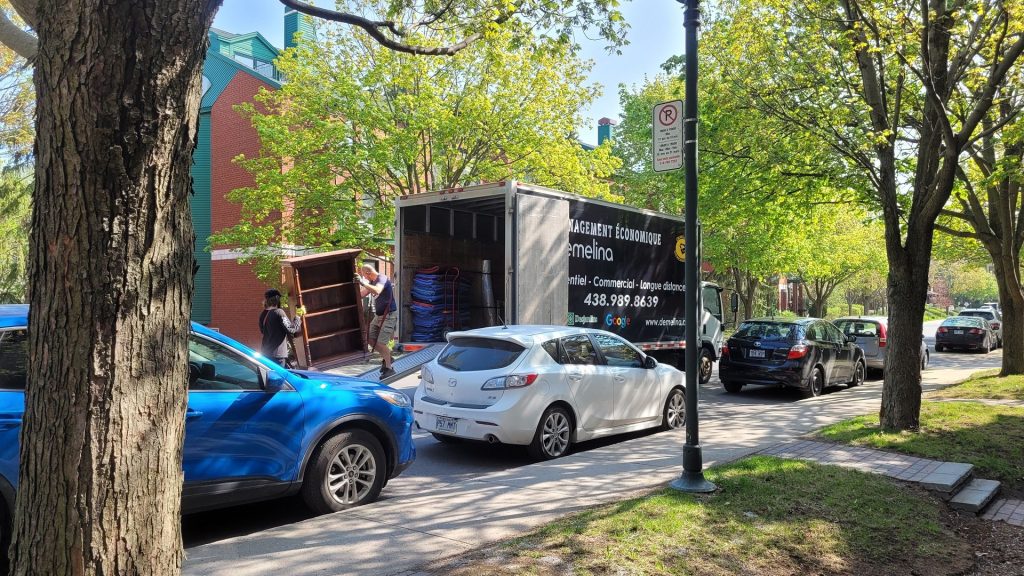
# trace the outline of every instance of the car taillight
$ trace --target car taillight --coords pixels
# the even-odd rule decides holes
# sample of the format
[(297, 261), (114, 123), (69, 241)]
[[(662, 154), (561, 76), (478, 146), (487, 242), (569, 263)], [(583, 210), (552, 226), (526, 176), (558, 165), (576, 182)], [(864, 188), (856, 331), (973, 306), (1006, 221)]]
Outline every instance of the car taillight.
[(943, 326), (940, 326), (937, 331), (939, 333), (947, 333), (949, 329)]
[(504, 389), (525, 387), (531, 385), (537, 379), (538, 374), (524, 374), (504, 376), (493, 378), (486, 381), (481, 388), (481, 390), (500, 390)]
[(970, 333), (975, 335), (979, 335), (983, 333), (983, 330), (978, 328), (974, 328), (969, 330)]
[(879, 322), (878, 343), (878, 347), (883, 348), (887, 346), (887, 329), (885, 324)]
[(723, 345), (721, 349), (720, 357), (729, 357), (730, 355), (730, 351), (728, 345)]
[(791, 347), (788, 353), (787, 359), (798, 359), (803, 357), (807, 354), (808, 350), (808, 346), (803, 344), (798, 344), (792, 347)]

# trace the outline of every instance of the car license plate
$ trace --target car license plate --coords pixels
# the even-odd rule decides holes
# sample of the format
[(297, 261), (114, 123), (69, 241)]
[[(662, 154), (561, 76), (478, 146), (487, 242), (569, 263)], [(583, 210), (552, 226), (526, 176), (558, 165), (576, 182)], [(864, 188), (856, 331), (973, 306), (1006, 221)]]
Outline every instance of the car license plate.
[(962, 330), (954, 330), (954, 334), (961, 335), (965, 332)]
[(457, 430), (457, 419), (443, 416), (436, 416), (435, 430), (455, 433)]
[(759, 349), (750, 349), (748, 352), (748, 357), (753, 358), (766, 358), (765, 350)]

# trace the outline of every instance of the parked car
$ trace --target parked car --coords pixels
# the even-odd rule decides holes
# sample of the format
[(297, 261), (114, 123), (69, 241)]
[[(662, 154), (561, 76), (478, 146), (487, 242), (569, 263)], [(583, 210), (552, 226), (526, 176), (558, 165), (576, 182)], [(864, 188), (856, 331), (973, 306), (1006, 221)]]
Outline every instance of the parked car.
[(981, 305), (980, 308), (990, 308), (995, 310), (1001, 314), (1000, 302), (986, 302)]
[(854, 342), (854, 338), (845, 336), (833, 323), (813, 318), (786, 319), (762, 318), (743, 322), (737, 331), (723, 346), (719, 370), (719, 376), (727, 392), (737, 393), (746, 385), (778, 385), (800, 389), (806, 397), (819, 396), (828, 385), (845, 384), (852, 387), (862, 384), (865, 378), (866, 366), (863, 352)]
[(669, 429), (683, 427), (685, 415), (684, 373), (647, 355), (619, 336), (600, 330), (559, 326), (520, 325), (484, 328), (447, 334), (447, 345), (437, 357), (421, 368), (421, 381), (415, 393), (414, 414), (417, 427), (431, 432), (440, 442), (452, 442), (464, 439), (528, 446), (529, 453), (536, 459), (553, 459), (567, 454), (575, 442), (659, 426)]
[[(313, 511), (327, 513), (374, 501), (388, 480), (398, 475), (415, 460), (411, 405), (407, 396), (384, 385), (321, 373), (286, 370), (245, 346), (221, 334), (193, 323), (188, 345), (190, 374), (183, 458), (184, 481), (182, 507), (187, 513), (286, 496), (298, 492)], [(27, 305), (0, 305), (0, 413), (4, 413), (4, 426), (0, 428), (0, 486), (4, 539), (8, 536), (18, 483), (19, 445), (28, 359)]]
[[(854, 342), (863, 350), (867, 368), (871, 370), (884, 370), (888, 347), (888, 319), (884, 317), (846, 317), (835, 320), (835, 324), (845, 335), (854, 337)], [(921, 366), (922, 370), (926, 369), (930, 361), (930, 352), (922, 334), (921, 345)]]
[(941, 352), (947, 349), (959, 349), (980, 350), (986, 353), (990, 352), (995, 346), (997, 338), (991, 328), (990, 324), (984, 317), (974, 316), (956, 316), (945, 319), (937, 330), (935, 348), (936, 352)]
[(1002, 347), (1002, 318), (999, 309), (984, 307), (976, 309), (965, 309), (960, 311), (959, 316), (970, 316), (983, 318), (988, 321), (991, 329), (996, 338), (994, 348)]

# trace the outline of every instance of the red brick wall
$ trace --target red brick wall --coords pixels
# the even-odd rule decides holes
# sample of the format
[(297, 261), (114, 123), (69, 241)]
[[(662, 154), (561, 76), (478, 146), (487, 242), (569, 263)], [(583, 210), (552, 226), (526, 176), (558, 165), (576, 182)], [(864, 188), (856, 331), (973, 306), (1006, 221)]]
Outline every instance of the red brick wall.
[(237, 340), (258, 350), (261, 339), (258, 323), (258, 317), (263, 308), (263, 294), (268, 287), (258, 280), (249, 265), (243, 265), (234, 260), (213, 260), (212, 265), (213, 288), (212, 327)]
[[(271, 88), (267, 83), (239, 70), (213, 106), (211, 112), (211, 230), (216, 232), (236, 224), (240, 218), (240, 207), (225, 198), (232, 190), (253, 185), (254, 181), (250, 174), (232, 161), (240, 154), (255, 156), (259, 151), (259, 139), (249, 120), (233, 109), (238, 104), (252, 101), (260, 87)], [(262, 307), (263, 293), (268, 287), (257, 279), (250, 266), (240, 264), (235, 260), (216, 260), (212, 262), (211, 326), (229, 336), (258, 349), (260, 338), (257, 320)]]

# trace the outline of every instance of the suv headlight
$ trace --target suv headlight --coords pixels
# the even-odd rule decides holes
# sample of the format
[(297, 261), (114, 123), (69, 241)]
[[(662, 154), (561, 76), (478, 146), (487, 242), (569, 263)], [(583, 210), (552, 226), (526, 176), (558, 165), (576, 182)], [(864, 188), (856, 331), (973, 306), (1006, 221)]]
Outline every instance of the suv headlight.
[(393, 405), (404, 408), (412, 406), (408, 397), (404, 394), (400, 392), (392, 390), (375, 390), (374, 392), (377, 396)]
[(526, 387), (533, 383), (537, 378), (539, 374), (525, 374), (521, 375), (511, 375), (498, 377), (487, 380), (480, 389), (482, 390), (501, 390), (505, 389)]

